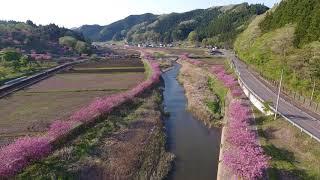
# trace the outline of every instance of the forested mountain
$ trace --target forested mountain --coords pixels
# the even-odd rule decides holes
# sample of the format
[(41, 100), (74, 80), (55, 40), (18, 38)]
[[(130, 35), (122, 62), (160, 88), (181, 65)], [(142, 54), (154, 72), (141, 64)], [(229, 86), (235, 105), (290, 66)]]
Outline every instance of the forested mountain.
[(211, 44), (231, 45), (237, 34), (238, 34), (244, 30), (248, 22), (253, 16), (261, 14), (268, 10), (266, 6), (258, 4), (254, 5), (244, 4), (216, 7), (205, 9), (200, 9), (182, 13), (174, 13), (162, 15), (144, 14), (142, 15), (130, 16), (124, 19), (106, 26), (88, 25), (82, 26), (77, 30), (81, 32), (87, 37), (94, 41), (125, 40), (136, 43), (143, 42), (157, 42), (168, 43), (186, 40), (191, 32), (196, 35), (196, 41)]
[(280, 4), (263, 15), (257, 17), (239, 37), (235, 43), (235, 48), (239, 56), (248, 63), (253, 65), (265, 76), (273, 80), (278, 80), (281, 73), (281, 69), (284, 69), (284, 85), (288, 88), (311, 98), (312, 91), (315, 84), (316, 89), (315, 94), (318, 101), (320, 101), (320, 38), (320, 0), (283, 0)]
[(289, 0), (287, 1), (283, 1), (279, 6), (275, 12), (268, 13), (265, 19), (261, 22), (260, 27), (264, 32), (268, 32), (275, 29), (283, 27), (287, 24), (291, 23), (292, 24), (296, 24), (296, 27), (294, 37), (294, 44), (296, 47), (301, 46), (310, 42), (319, 40), (320, 36), (320, 0)]
[(8, 21), (0, 21), (0, 50), (4, 48), (17, 48), (28, 53), (34, 52), (39, 53), (53, 53), (58, 54), (75, 53), (79, 53), (88, 51), (89, 45), (85, 40), (83, 35), (81, 33), (73, 31), (69, 29), (59, 27), (55, 24), (51, 24), (43, 26), (41, 25), (37, 26), (31, 21), (24, 22)]
[(128, 31), (133, 28), (137, 25), (146, 23), (147, 24), (151, 23), (156, 20), (158, 16), (153, 14), (147, 13), (148, 14), (137, 15), (133, 15), (129, 16), (126, 18), (118, 21), (106, 26), (94, 25), (84, 25), (77, 29), (76, 30), (82, 33), (86, 37), (92, 40), (93, 41), (100, 41), (117, 40), (121, 40), (125, 38)]

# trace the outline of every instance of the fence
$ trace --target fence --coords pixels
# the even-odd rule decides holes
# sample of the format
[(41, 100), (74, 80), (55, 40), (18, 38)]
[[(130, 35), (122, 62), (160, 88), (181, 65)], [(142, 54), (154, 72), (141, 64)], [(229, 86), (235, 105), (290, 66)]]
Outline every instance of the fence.
[[(264, 107), (262, 107), (265, 101), (261, 98), (252, 90), (248, 87), (242, 79), (240, 75), (240, 73), (235, 65), (233, 60), (231, 60), (230, 65), (232, 69), (234, 69), (238, 77), (238, 79), (240, 86), (253, 104), (262, 112), (270, 116), (271, 112), (266, 112), (264, 111)], [(303, 132), (307, 134), (312, 138), (320, 142), (320, 139), (312, 134), (312, 133), (302, 127), (291, 120), (283, 114), (280, 112), (277, 113), (281, 116), (294, 126), (301, 130), (301, 132)], [(276, 112), (275, 107), (270, 106), (271, 111), (275, 113)]]
[[(282, 89), (281, 89), (284, 94), (290, 98), (291, 98), (300, 105), (307, 109), (316, 113), (320, 114), (320, 104), (317, 102), (311, 100), (311, 97), (307, 97), (303, 96), (302, 92), (298, 92), (291, 90), (288, 89), (284, 86), (282, 86)], [(266, 82), (267, 83), (269, 83), (275, 87), (277, 87), (279, 86), (279, 82), (272, 80), (264, 76), (263, 74), (259, 73), (260, 79)], [(251, 67), (250, 69), (252, 69)]]
[[(288, 89), (284, 86), (283, 85), (281, 90), (283, 94), (285, 94), (288, 98), (292, 98), (295, 102), (307, 109), (318, 114), (320, 114), (320, 103), (316, 102), (311, 100), (311, 97), (304, 97), (302, 92), (291, 91), (293, 90)], [(259, 72), (254, 68), (251, 66), (246, 64), (248, 68), (250, 71), (251, 72), (256, 75), (257, 78), (272, 86), (277, 87), (279, 86), (279, 82), (276, 81), (269, 78), (265, 76), (261, 73), (257, 73)]]

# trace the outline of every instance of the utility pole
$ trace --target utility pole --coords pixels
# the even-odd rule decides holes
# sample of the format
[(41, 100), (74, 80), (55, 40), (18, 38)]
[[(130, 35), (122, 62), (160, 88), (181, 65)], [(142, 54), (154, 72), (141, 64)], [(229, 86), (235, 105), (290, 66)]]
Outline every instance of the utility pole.
[(280, 82), (279, 87), (277, 101), (275, 115), (274, 120), (276, 120), (277, 119), (278, 109), (280, 97), (282, 83), (283, 77), (283, 69), (282, 69)]
[(312, 92), (310, 105), (311, 105), (314, 95), (316, 83), (314, 79), (314, 83)]

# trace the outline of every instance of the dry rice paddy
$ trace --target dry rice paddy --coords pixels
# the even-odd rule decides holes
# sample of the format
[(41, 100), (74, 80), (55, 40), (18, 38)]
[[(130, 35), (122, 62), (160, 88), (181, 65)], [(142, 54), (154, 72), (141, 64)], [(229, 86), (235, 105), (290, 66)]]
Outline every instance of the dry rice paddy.
[[(126, 90), (133, 87), (144, 80), (145, 76), (144, 72), (102, 73), (83, 73), (71, 72), (73, 73), (64, 72), (64, 73), (56, 75), (27, 88), (0, 100), (0, 147), (6, 144), (16, 137), (23, 136), (27, 134), (35, 134), (40, 133), (46, 129), (50, 124), (53, 121), (57, 119), (63, 119), (67, 117), (73, 112), (97, 98)], [(88, 66), (84, 65), (81, 65), (82, 68), (101, 68), (120, 67), (125, 65), (125, 67), (143, 67), (143, 64), (138, 62), (131, 63), (122, 62), (119, 59), (119, 63), (117, 66), (116, 62), (109, 63), (103, 62), (99, 65), (99, 63), (88, 63)]]

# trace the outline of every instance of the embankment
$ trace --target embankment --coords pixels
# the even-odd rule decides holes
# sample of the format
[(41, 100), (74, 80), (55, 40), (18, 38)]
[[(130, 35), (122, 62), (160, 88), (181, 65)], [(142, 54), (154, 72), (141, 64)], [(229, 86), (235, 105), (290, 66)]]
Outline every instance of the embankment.
[(193, 113), (196, 117), (205, 123), (208, 127), (215, 126), (219, 126), (221, 123), (220, 118), (221, 120), (221, 108), (219, 104), (219, 97), (212, 93), (208, 85), (209, 77), (208, 73), (203, 69), (182, 60), (179, 60), (178, 63), (182, 66), (179, 73), (178, 80), (183, 86), (185, 90), (185, 94), (188, 100), (188, 110)]
[(27, 168), (15, 178), (20, 179), (40, 177), (46, 179), (52, 177), (58, 177), (64, 179), (159, 179), (163, 179), (167, 174), (171, 168), (171, 162), (174, 156), (166, 151), (165, 147), (166, 141), (163, 125), (161, 118), (161, 103), (162, 99), (159, 87), (156, 87), (151, 90), (146, 91), (137, 97), (111, 111), (108, 116), (94, 126), (72, 140), (66, 145), (53, 152), (53, 154), (39, 162)]
[[(238, 177), (246, 179), (254, 179), (263, 177), (268, 167), (268, 161), (269, 157), (266, 156), (259, 142), (258, 136), (255, 125), (255, 121), (253, 117), (250, 102), (245, 96), (236, 79), (232, 74), (226, 71), (224, 65), (215, 65), (207, 69), (208, 71), (214, 79), (214, 82), (221, 82), (219, 83), (214, 83), (215, 86), (219, 86), (221, 85), (228, 90), (228, 95), (223, 99), (225, 108), (224, 117), (224, 126), (223, 128), (219, 162), (218, 175), (217, 179), (230, 179)], [(197, 74), (195, 73), (199, 67), (204, 68), (203, 62), (191, 59), (186, 55), (182, 56), (183, 63), (193, 64), (194, 68), (188, 70), (189, 74)], [(189, 85), (196, 85), (195, 81)], [(192, 93), (199, 93), (199, 91), (195, 91)], [(192, 79), (189, 76), (188, 79)], [(215, 87), (220, 89), (221, 87)]]
[(161, 73), (158, 65), (150, 55), (144, 54), (148, 72), (148, 79), (135, 87), (123, 93), (116, 94), (100, 98), (94, 101), (90, 104), (78, 110), (71, 116), (65, 120), (60, 120), (56, 121), (52, 124), (47, 132), (37, 136), (20, 138), (13, 143), (5, 147), (0, 150), (0, 157), (2, 160), (0, 163), (0, 177), (3, 179), (11, 177), (20, 171), (28, 165), (47, 156), (74, 137), (82, 133), (85, 129), (93, 127), (98, 122), (100, 122), (112, 112), (116, 108), (131, 100), (147, 90), (151, 88), (159, 82), (160, 75)]

